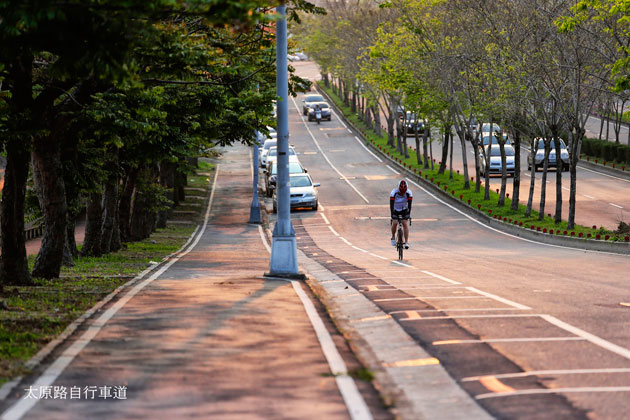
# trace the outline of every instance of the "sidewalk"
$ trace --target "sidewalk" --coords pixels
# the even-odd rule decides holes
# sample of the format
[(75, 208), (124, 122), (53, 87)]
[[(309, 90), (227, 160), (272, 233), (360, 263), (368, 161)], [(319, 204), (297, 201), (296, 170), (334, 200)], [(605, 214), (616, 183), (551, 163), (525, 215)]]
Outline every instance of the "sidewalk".
[[(65, 349), (56, 351), (47, 369), (22, 382), (17, 388), (22, 395), (14, 395), (16, 404), (2, 414), (2, 419), (109, 419), (152, 418), (273, 419), (279, 418), (346, 419), (351, 417), (337, 385), (339, 378), (333, 375), (303, 305), (290, 282), (262, 278), (269, 265), (269, 254), (261, 239), (260, 226), (247, 224), (252, 194), (249, 150), (241, 145), (224, 149), (225, 153), (218, 166), (208, 224), (188, 251), (123, 291), (117, 300), (101, 311), (75, 335)], [(29, 386), (37, 394), (48, 386), (65, 387), (66, 398), (50, 399), (25, 398)], [(385, 409), (377, 407), (376, 418), (392, 418)], [(343, 337), (339, 336), (333, 339), (344, 346)], [(71, 391), (81, 391), (71, 400)], [(363, 391), (368, 384), (358, 386)]]

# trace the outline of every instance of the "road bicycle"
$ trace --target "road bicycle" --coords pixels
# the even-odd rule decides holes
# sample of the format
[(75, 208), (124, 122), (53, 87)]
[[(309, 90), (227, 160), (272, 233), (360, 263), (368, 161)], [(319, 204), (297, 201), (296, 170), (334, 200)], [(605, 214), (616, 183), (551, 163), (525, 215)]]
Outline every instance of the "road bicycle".
[[(404, 244), (404, 239), (403, 222), (402, 224), (403, 219), (401, 215), (397, 215), (397, 220), (398, 226), (397, 224), (396, 243), (396, 248), (398, 255), (398, 260), (403, 260)], [(411, 225), (411, 218), (409, 218), (409, 225)]]

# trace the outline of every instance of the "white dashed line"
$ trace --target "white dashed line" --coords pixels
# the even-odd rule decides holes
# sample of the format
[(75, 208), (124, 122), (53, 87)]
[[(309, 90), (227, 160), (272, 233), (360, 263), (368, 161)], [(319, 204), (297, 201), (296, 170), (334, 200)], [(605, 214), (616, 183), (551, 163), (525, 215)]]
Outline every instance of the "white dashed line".
[(327, 225), (330, 225), (330, 222), (329, 221), (323, 212), (320, 213), (320, 214), (323, 219)]
[(609, 203), (610, 205), (620, 209), (623, 209), (623, 207), (613, 203)]
[(374, 153), (356, 136), (354, 136), (354, 137), (364, 149), (368, 151), (378, 162), (382, 162), (382, 159), (381, 159)]
[(386, 165), (386, 167), (396, 174), (398, 175), (401, 173), (392, 168), (388, 165)]

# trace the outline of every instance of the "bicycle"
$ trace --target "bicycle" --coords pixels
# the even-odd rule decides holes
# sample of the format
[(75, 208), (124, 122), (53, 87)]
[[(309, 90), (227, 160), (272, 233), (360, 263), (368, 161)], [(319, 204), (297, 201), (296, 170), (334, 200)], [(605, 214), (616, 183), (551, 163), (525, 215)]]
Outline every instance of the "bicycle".
[[(396, 238), (396, 247), (398, 255), (398, 260), (403, 260), (404, 244), (404, 239), (403, 222), (402, 224), (403, 219), (401, 215), (397, 215), (397, 222), (398, 222)], [(411, 225), (411, 218), (409, 218), (409, 225)]]

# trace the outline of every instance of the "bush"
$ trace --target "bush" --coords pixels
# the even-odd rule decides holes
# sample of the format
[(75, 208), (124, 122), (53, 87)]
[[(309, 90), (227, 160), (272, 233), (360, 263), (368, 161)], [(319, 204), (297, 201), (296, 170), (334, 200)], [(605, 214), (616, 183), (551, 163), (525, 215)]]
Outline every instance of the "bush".
[(591, 143), (591, 149), (592, 153), (591, 156), (599, 158), (600, 156), (601, 158), (601, 150), (603, 142), (598, 140), (593, 139)]
[(612, 142), (605, 142), (605, 143), (602, 148), (602, 157), (607, 161), (611, 162), (615, 160), (617, 155), (616, 151), (617, 147), (617, 144)]
[(584, 138), (582, 143), (581, 152), (583, 154), (589, 156), (593, 156), (592, 149), (592, 147), (593, 139), (588, 138)]
[(630, 146), (625, 146), (623, 150), (624, 150), (624, 156), (625, 154), (624, 161), (628, 164), (630, 164)]

